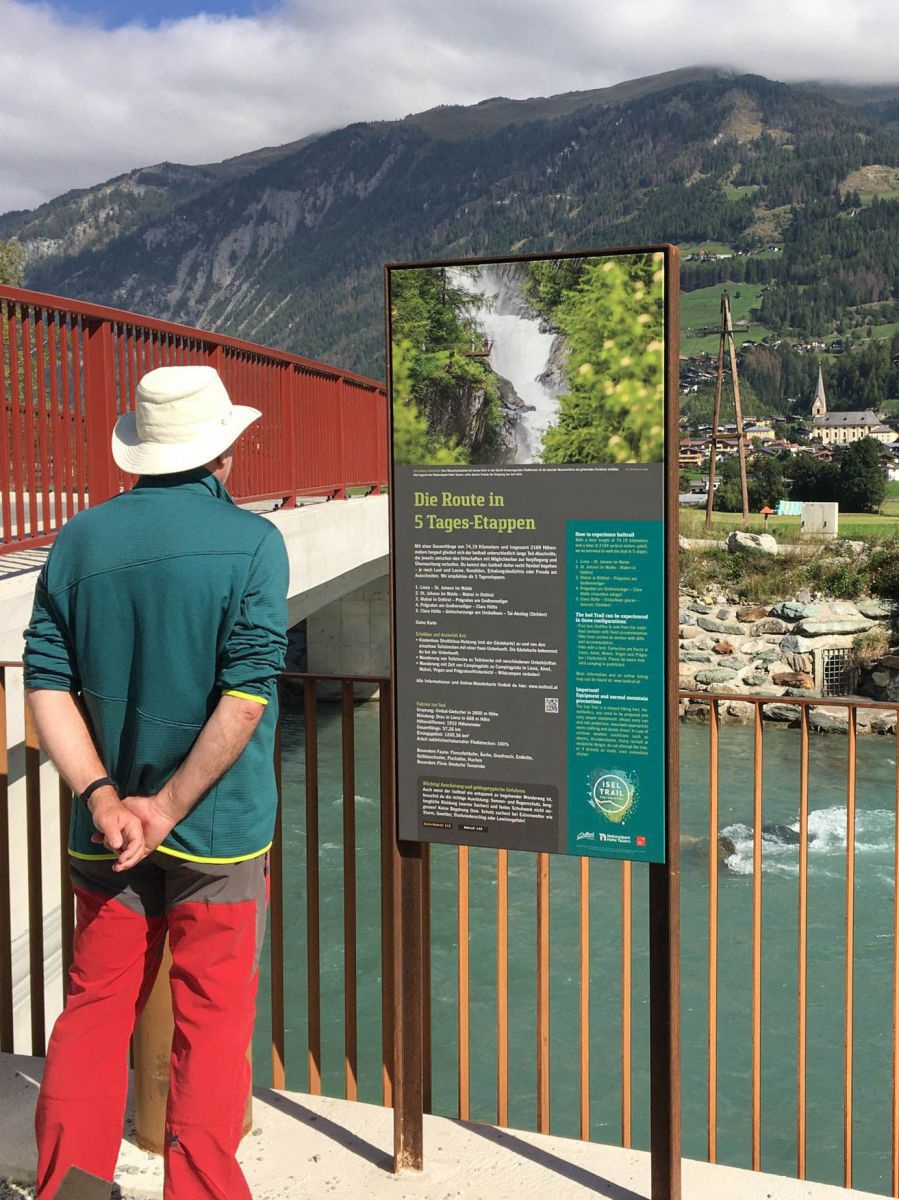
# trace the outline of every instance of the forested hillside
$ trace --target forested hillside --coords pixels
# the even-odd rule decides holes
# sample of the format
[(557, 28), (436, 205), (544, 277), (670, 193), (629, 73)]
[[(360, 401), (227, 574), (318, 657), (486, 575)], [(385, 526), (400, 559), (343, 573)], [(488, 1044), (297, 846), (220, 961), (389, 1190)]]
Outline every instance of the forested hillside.
[[(891, 345), (899, 324), (899, 141), (894, 95), (863, 97), (846, 88), (834, 94), (716, 71), (690, 71), (601, 91), (522, 102), (493, 100), (468, 108), (439, 109), (403, 121), (358, 124), (291, 146), (203, 169), (162, 165), (59, 200), (34, 212), (0, 217), (0, 238), (18, 236), (28, 249), (28, 285), (233, 333), (379, 376), (383, 374), (382, 263), (676, 240), (684, 253), (683, 285), (693, 297), (693, 327), (683, 330), (687, 352), (708, 347), (722, 285), (745, 290), (743, 339), (768, 344), (746, 358), (755, 395), (783, 408), (792, 393), (808, 395), (808, 373), (818, 369), (793, 346), (805, 342), (878, 342), (839, 361), (858, 360), (887, 399), (899, 397)], [(826, 363), (839, 404), (838, 359)]]

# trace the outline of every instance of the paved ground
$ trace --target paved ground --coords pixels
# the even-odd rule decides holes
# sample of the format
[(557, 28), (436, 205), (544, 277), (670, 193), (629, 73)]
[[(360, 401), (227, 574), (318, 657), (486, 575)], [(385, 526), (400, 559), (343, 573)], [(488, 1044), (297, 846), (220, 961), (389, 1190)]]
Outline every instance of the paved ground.
[[(645, 1200), (650, 1195), (648, 1154), (435, 1117), (425, 1118), (425, 1172), (392, 1175), (392, 1112), (377, 1106), (261, 1089), (254, 1096), (254, 1130), (243, 1140), (240, 1157), (256, 1200), (547, 1200), (583, 1200), (589, 1193), (610, 1200)], [(0, 1056), (0, 1176), (26, 1184), (33, 1182), (32, 1114), (42, 1060), (4, 1055)], [(684, 1163), (684, 1196), (690, 1200), (865, 1200), (870, 1194), (688, 1161)], [(133, 1126), (127, 1126), (117, 1174), (121, 1200), (157, 1200), (162, 1194), (161, 1160), (138, 1149), (132, 1142)], [(34, 1193), (0, 1183), (0, 1200)]]

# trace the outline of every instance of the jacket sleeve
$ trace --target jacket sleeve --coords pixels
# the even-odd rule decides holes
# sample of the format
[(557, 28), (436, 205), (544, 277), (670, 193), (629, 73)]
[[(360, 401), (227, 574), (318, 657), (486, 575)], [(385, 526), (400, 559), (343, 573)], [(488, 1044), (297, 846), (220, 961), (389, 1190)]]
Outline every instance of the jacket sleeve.
[(25, 631), (24, 682), (26, 688), (65, 691), (79, 691), (80, 679), (74, 654), (63, 619), (49, 592), (47, 582), (49, 558), (41, 571), (36, 587), (30, 623)]
[(259, 544), (253, 558), (236, 620), (229, 633), (219, 662), (217, 682), (223, 693), (236, 695), (266, 704), (277, 694), (277, 679), (284, 666), (287, 643), (287, 593), (289, 574), (287, 551), (280, 531), (272, 525)]

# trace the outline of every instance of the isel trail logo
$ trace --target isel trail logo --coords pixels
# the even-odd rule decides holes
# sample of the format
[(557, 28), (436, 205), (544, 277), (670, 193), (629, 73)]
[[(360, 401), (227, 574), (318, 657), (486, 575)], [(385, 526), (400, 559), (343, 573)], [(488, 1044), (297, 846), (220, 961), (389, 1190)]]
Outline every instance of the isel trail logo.
[(591, 773), (589, 780), (590, 793), (589, 801), (594, 808), (609, 820), (616, 823), (621, 823), (634, 807), (637, 796), (636, 780), (627, 772), (619, 770), (598, 770)]

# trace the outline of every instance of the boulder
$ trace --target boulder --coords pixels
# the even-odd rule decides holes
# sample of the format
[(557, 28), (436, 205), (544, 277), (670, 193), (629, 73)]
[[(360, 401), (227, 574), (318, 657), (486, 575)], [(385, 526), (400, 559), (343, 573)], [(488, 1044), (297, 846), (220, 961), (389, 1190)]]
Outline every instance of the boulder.
[(848, 616), (840, 616), (828, 619), (803, 618), (796, 627), (796, 633), (802, 636), (815, 638), (826, 635), (849, 635), (867, 631), (871, 628), (871, 622), (862, 616), (858, 615), (854, 617)]
[(680, 626), (680, 638), (686, 640), (697, 639), (702, 635), (702, 631), (696, 625), (688, 626)]
[(809, 637), (805, 637), (794, 634), (788, 634), (781, 639), (779, 644), (781, 652), (785, 658), (789, 653), (809, 653), (822, 648), (852, 648), (855, 634), (835, 634), (827, 636), (820, 635)]
[(706, 685), (726, 682), (734, 679), (737, 673), (736, 669), (729, 666), (716, 666), (705, 670), (701, 670), (696, 673), (695, 678), (697, 683)]
[(773, 616), (770, 616), (754, 623), (750, 628), (750, 635), (753, 637), (769, 634), (782, 634), (786, 633), (788, 627), (783, 620)]
[(691, 603), (689, 607), (691, 611), (702, 614), (708, 614), (712, 612), (712, 607), (709, 605), (697, 600)]
[(738, 607), (735, 614), (737, 619), (742, 622), (757, 622), (767, 617), (769, 609), (765, 606), (759, 605)]
[(798, 620), (805, 614), (806, 604), (795, 602), (797, 601), (784, 601), (770, 608), (770, 615), (783, 621), (792, 622)]
[(891, 711), (879, 712), (873, 718), (870, 724), (871, 733), (882, 734), (891, 734), (895, 732), (897, 716), (895, 710)]
[(772, 720), (780, 722), (798, 722), (800, 718), (799, 706), (794, 705), (773, 703), (766, 705), (763, 710), (763, 716)]
[(727, 655), (733, 655), (735, 652), (735, 647), (730, 642), (724, 641), (719, 641), (714, 645), (713, 650), (714, 653), (722, 656)]
[(744, 642), (740, 643), (739, 648), (740, 653), (749, 656), (753, 656), (762, 653), (770, 648), (769, 643), (762, 638), (752, 638)]
[(803, 672), (807, 674), (812, 675), (814, 667), (814, 659), (812, 654), (806, 653), (791, 652), (784, 655), (784, 658), (790, 670), (798, 672)]
[(814, 681), (811, 675), (797, 671), (791, 671), (789, 672), (772, 672), (771, 677), (773, 683), (789, 688), (814, 689)]
[(697, 630), (698, 635), (692, 643), (692, 648), (708, 650), (712, 650), (717, 640), (704, 631)]
[(824, 619), (829, 620), (837, 618), (857, 618), (860, 614), (854, 602), (846, 600), (835, 599), (827, 601), (821, 601), (806, 605), (803, 615), (803, 619)]
[(743, 686), (750, 688), (754, 690), (762, 686), (765, 682), (767, 677), (764, 672), (751, 672), (743, 676), (740, 681)]
[(812, 708), (809, 712), (809, 728), (818, 732), (831, 732), (846, 733), (848, 729), (848, 719), (844, 712), (837, 709), (818, 709)]
[(691, 647), (680, 651), (679, 657), (681, 662), (700, 662), (708, 664), (714, 661), (713, 656), (710, 652), (706, 651), (694, 650)]
[(689, 611), (681, 610), (679, 613), (679, 624), (683, 626), (696, 625), (696, 616)]
[(780, 659), (781, 655), (779, 649), (773, 647), (769, 647), (763, 651), (755, 653), (752, 657), (758, 663), (767, 665)]
[(802, 588), (797, 591), (795, 599), (800, 604), (807, 604), (811, 602), (811, 592), (806, 588)]
[(776, 555), (778, 551), (778, 546), (775, 538), (768, 534), (755, 534), (740, 530), (733, 530), (726, 536), (725, 545), (728, 552), (749, 551), (761, 552)]
[(899, 669), (899, 655), (891, 653), (889, 654), (883, 655), (879, 661), (879, 665), (885, 668), (893, 670)]
[(873, 620), (880, 620), (887, 619), (895, 615), (899, 607), (894, 601), (877, 598), (861, 598), (856, 601), (855, 606), (862, 615)]
[(699, 627), (709, 632), (740, 634), (744, 633), (743, 628), (738, 624), (732, 621), (723, 621), (710, 616), (699, 616), (697, 620)]
[(687, 550), (690, 548), (690, 544), (687, 538), (682, 535), (679, 535), (679, 548), (682, 550)]
[(856, 556), (863, 554), (867, 552), (867, 547), (864, 541), (841, 538), (837, 538), (826, 543), (825, 549), (832, 553), (843, 557)]
[(755, 705), (746, 701), (733, 700), (726, 703), (725, 710), (727, 715), (744, 723), (751, 722), (754, 718)]

